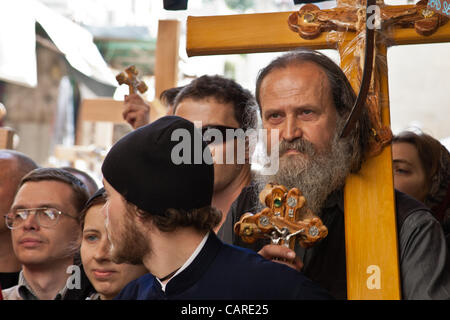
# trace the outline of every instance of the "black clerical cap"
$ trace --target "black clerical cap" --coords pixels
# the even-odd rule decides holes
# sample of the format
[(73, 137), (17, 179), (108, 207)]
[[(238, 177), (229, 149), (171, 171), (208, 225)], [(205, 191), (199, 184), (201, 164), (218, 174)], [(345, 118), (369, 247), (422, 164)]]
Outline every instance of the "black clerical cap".
[(201, 132), (195, 128), (192, 122), (176, 116), (166, 116), (152, 123), (134, 130), (115, 143), (107, 155), (102, 166), (103, 176), (111, 186), (127, 200), (148, 213), (163, 216), (168, 208), (189, 210), (211, 205), (214, 181), (214, 170), (212, 162), (212, 157), (207, 145), (202, 138)]

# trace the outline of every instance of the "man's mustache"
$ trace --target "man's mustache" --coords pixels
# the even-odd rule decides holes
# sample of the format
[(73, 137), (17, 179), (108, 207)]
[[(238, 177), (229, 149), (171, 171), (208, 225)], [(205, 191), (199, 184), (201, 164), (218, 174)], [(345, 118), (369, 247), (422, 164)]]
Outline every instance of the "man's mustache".
[(282, 156), (287, 152), (291, 150), (294, 150), (307, 155), (312, 156), (316, 153), (314, 146), (312, 143), (304, 139), (300, 138), (296, 138), (295, 140), (290, 141), (282, 140), (279, 145), (279, 155)]

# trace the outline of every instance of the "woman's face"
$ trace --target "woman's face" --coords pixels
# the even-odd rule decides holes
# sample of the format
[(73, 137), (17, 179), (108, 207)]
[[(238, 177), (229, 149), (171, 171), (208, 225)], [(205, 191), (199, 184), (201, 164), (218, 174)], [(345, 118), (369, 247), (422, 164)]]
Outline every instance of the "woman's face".
[(416, 147), (412, 144), (404, 142), (397, 142), (392, 145), (393, 164), (394, 182), (394, 187), (398, 190), (403, 192), (415, 198), (420, 201), (424, 202), (429, 188), (426, 181), (426, 177), (424, 169), (419, 157)]
[(87, 211), (85, 218), (81, 248), (81, 256), (83, 265), (87, 276), (96, 290), (100, 294), (101, 299), (108, 300), (114, 298), (126, 284), (135, 279), (148, 272), (143, 265), (119, 264), (113, 263), (110, 258), (110, 243), (107, 237), (105, 226), (105, 217), (102, 210), (103, 205), (95, 205)]

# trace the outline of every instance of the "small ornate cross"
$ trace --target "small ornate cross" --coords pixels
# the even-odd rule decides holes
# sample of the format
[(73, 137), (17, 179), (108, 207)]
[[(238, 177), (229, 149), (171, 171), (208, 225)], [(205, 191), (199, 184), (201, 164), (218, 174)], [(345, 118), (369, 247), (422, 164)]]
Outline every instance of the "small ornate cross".
[(268, 184), (260, 194), (260, 201), (268, 207), (256, 214), (248, 213), (244, 214), (234, 227), (235, 233), (239, 235), (245, 242), (251, 243), (255, 242), (258, 238), (271, 238), (272, 243), (285, 246), (294, 249), (296, 238), (301, 246), (306, 248), (312, 246), (319, 240), (327, 236), (328, 230), (323, 224), (320, 218), (315, 215), (312, 211), (305, 207), (306, 200), (299, 189), (293, 188), (288, 191), (284, 186), (280, 185)]
[(133, 65), (128, 67), (127, 67), (124, 72), (122, 72), (116, 76), (116, 79), (120, 85), (125, 84), (129, 85), (129, 94), (135, 93), (137, 89), (141, 94), (147, 91), (148, 88), (144, 81), (139, 81), (137, 78), (138, 72), (135, 66)]

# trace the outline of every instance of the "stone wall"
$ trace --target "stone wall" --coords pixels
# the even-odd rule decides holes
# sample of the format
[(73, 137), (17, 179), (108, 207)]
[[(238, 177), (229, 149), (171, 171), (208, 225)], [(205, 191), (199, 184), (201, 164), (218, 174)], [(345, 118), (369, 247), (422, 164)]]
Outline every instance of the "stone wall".
[(19, 136), (19, 142), (16, 149), (28, 155), (40, 164), (44, 165), (48, 158), (51, 152), (50, 148), (55, 116), (55, 111), (57, 110), (58, 88), (62, 77), (67, 74), (65, 59), (62, 55), (38, 45), (37, 48), (37, 60), (38, 84), (36, 88), (28, 88), (23, 86), (7, 83), (3, 83), (4, 86), (2, 92), (1, 101), (6, 107), (8, 113), (3, 125), (14, 128)]

